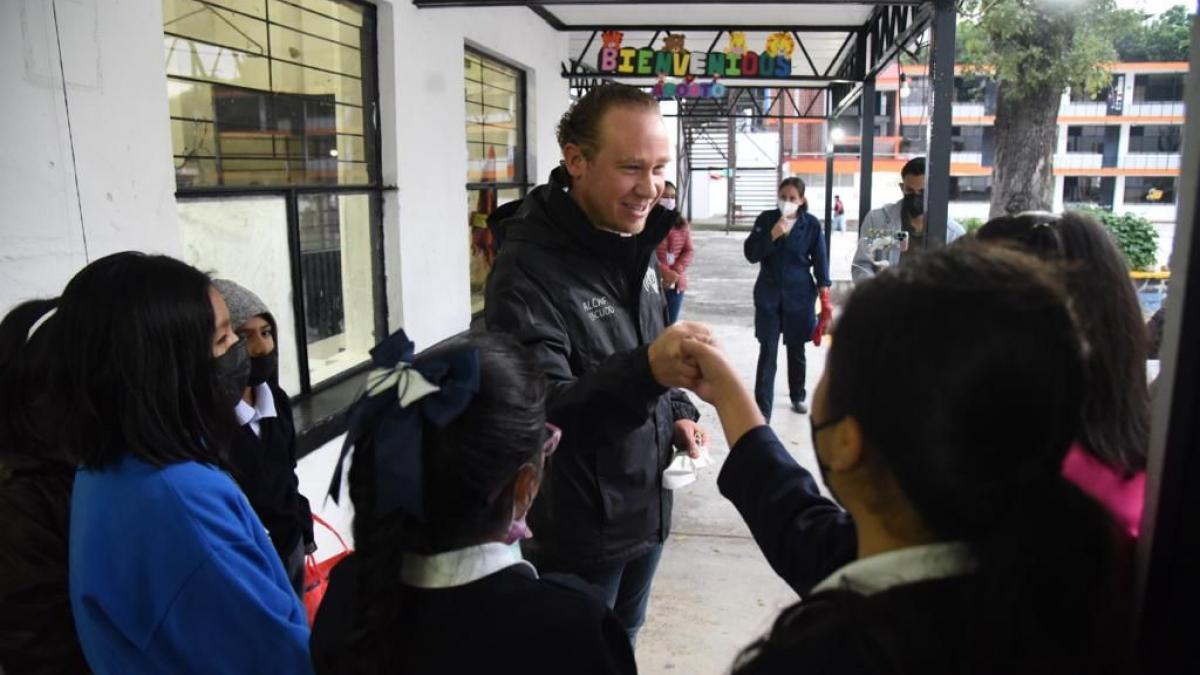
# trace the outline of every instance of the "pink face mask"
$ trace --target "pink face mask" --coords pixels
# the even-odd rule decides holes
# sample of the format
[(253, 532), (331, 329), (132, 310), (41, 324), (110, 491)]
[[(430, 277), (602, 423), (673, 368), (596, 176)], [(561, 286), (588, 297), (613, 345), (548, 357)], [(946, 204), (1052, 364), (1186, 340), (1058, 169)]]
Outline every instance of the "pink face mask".
[(532, 538), (533, 534), (527, 525), (524, 517), (513, 521), (510, 525), (509, 531), (506, 537), (505, 543), (511, 545), (517, 542), (527, 539)]

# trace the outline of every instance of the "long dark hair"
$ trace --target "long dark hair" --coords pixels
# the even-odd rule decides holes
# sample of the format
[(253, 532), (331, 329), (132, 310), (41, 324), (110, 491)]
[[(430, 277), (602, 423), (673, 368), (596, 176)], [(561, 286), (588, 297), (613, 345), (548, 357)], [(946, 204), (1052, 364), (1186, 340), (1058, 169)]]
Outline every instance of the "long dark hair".
[[(53, 418), (53, 405), (46, 382), (55, 362), (50, 344), (53, 316), (46, 316), (58, 306), (58, 298), (27, 301), (12, 309), (0, 323), (0, 450), (15, 452), (45, 459), (54, 458), (61, 459), (55, 433), (56, 424)], [(34, 330), (40, 320), (44, 322)]]
[[(941, 625), (955, 625), (955, 633), (904, 644), (903, 607), (890, 623), (861, 626), (851, 617), (848, 629), (870, 647), (860, 654), (902, 664), (926, 648), (962, 655), (961, 672), (1032, 673), (1091, 672), (1119, 643), (1109, 631), (1114, 527), (1104, 510), (1061, 476), (1060, 465), (1078, 429), (1084, 388), (1083, 345), (1061, 286), (1030, 257), (1008, 249), (967, 244), (934, 252), (881, 275), (855, 290), (843, 312), (828, 364), (828, 407), (832, 417), (851, 416), (860, 423), (864, 438), (936, 540), (966, 542), (978, 567), (964, 579), (967, 605)], [(803, 603), (783, 612), (769, 636), (744, 652), (738, 672), (753, 672), (759, 659), (779, 658), (801, 629), (812, 628)], [(853, 595), (834, 603), (852, 617), (863, 600)]]
[(350, 637), (342, 662), (349, 667), (340, 672), (368, 673), (393, 672), (405, 648), (405, 627), (420, 619), (406, 612), (405, 591), (398, 579), (404, 553), (432, 554), (485, 542), (504, 532), (512, 517), (513, 483), (519, 468), (537, 458), (546, 439), (545, 382), (535, 359), (509, 335), (472, 331), (448, 339), (417, 355), (416, 363), (465, 349), (477, 349), (480, 363), (480, 390), (462, 415), (441, 430), (426, 429), (424, 493), (426, 523), (418, 523), (399, 514), (376, 516), (374, 458), (378, 449), (370, 432), (356, 445), (349, 474), (350, 495), (355, 507), (354, 534), (359, 561), (359, 620)]
[(1106, 464), (1127, 475), (1145, 469), (1150, 427), (1150, 398), (1144, 366), (1149, 350), (1149, 338), (1125, 259), (1109, 232), (1093, 218), (1081, 212), (1065, 212), (1061, 217), (1048, 214), (1026, 214), (996, 218), (984, 225), (976, 234), (982, 240), (1014, 243), (1043, 259), (1058, 262), (1090, 350), (1087, 360), (1087, 386), (1080, 440), (1086, 449)]
[(67, 447), (85, 468), (97, 469), (113, 464), (128, 453), (156, 466), (189, 460), (220, 464), (221, 452), (235, 424), (232, 408), (221, 397), (213, 355), (214, 315), (209, 294), (211, 286), (209, 277), (191, 266), (166, 256), (123, 251), (100, 259), (86, 266), (66, 285), (55, 317), (56, 351), (61, 364), (55, 385), (63, 414), (61, 430)]

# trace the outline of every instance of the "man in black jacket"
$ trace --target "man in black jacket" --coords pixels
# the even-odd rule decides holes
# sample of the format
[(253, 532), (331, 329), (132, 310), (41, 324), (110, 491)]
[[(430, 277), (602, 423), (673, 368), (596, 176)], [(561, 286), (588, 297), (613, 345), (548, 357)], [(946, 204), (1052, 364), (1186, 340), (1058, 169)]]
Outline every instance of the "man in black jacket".
[(665, 303), (652, 256), (680, 215), (656, 205), (664, 187), (669, 146), (656, 101), (636, 88), (607, 84), (588, 93), (565, 114), (557, 130), (564, 163), (552, 173), (549, 183), (535, 188), (505, 225), (505, 241), (488, 282), (485, 311), (488, 329), (511, 333), (535, 352), (551, 384), (547, 417), (563, 430), (563, 442), (550, 465), (544, 489), (528, 519), (535, 536), (526, 549), (541, 570), (576, 574), (601, 587), (633, 641), (644, 619), (651, 583), (670, 526), (671, 494), (662, 486), (662, 473), (672, 459), (672, 445), (696, 455), (705, 438), (696, 410), (685, 394), (668, 388), (693, 386), (700, 372), (684, 360), (679, 346), (685, 339), (709, 339), (707, 327), (685, 321), (665, 330)]

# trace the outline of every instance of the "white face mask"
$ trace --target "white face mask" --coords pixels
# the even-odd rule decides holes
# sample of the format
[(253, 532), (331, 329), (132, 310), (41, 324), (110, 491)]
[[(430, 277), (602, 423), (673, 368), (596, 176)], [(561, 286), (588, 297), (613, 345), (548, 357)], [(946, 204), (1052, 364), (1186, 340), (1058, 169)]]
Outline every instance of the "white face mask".
[(798, 210), (800, 205), (798, 203), (786, 201), (781, 199), (777, 203), (779, 209), (785, 217), (792, 217)]
[(674, 210), (676, 207), (676, 198), (661, 198), (659, 204), (664, 208), (670, 210)]

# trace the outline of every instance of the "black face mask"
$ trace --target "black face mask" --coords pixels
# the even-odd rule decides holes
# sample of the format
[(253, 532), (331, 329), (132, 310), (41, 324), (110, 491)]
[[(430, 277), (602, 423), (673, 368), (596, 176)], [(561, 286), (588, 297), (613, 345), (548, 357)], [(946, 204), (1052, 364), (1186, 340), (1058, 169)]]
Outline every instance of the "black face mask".
[(923, 216), (925, 207), (923, 192), (916, 194), (905, 194), (903, 201), (903, 210), (905, 214), (911, 218)]
[(265, 383), (273, 377), (276, 371), (278, 362), (277, 351), (273, 351), (265, 356), (250, 357), (249, 375), (247, 383), (249, 387), (256, 387)]
[(842, 421), (843, 417), (839, 416), (822, 423), (811, 423), (810, 430), (814, 455), (816, 459), (823, 483), (830, 491), (836, 501), (840, 502), (837, 497), (829, 480), (829, 467), (822, 461), (820, 453), (818, 449), (817, 437), (819, 432), (823, 430), (831, 427)]
[(216, 364), (218, 388), (225, 403), (231, 407), (236, 405), (248, 383), (251, 367), (244, 340), (240, 340), (221, 356), (215, 359)]

